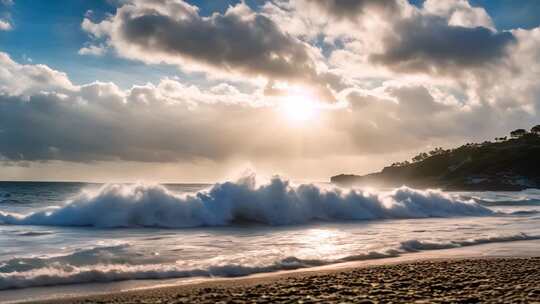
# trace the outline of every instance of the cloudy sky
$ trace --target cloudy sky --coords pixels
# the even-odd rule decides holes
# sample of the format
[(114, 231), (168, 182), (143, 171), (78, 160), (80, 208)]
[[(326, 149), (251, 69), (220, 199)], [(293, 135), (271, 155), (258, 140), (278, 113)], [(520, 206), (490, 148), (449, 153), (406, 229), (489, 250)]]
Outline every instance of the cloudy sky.
[(254, 169), (264, 175), (280, 174), (296, 180), (325, 180), (337, 173), (368, 173), (437, 146), (450, 147), (472, 141), (481, 141), (505, 134), (511, 129), (540, 124), (540, 1), (468, 0), (278, 0), (214, 1), (160, 0), (44, 1), (0, 0), (0, 180), (41, 180), (211, 182)]

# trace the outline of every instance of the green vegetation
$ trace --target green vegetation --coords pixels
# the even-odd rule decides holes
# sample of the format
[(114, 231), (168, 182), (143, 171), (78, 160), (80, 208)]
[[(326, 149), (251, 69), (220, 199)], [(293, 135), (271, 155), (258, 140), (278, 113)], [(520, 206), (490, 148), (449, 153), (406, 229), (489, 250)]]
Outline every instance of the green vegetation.
[(536, 125), (529, 133), (524, 129), (518, 129), (511, 132), (509, 137), (501, 137), (495, 138), (495, 142), (469, 143), (454, 149), (437, 148), (428, 152), (421, 153), (412, 158), (412, 162), (407, 161), (395, 163), (379, 172), (363, 176), (349, 175), (340, 175), (332, 177), (331, 182), (342, 185), (364, 185), (386, 187), (394, 187), (404, 185), (421, 188), (431, 187), (442, 188), (448, 190), (520, 190), (528, 188), (538, 188), (540, 184), (540, 125)]

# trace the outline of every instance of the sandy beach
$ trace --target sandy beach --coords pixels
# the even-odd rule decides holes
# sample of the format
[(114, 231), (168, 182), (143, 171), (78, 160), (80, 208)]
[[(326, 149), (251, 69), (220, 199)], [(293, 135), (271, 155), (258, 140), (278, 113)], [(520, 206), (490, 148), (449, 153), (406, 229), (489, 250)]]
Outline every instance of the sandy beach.
[(174, 287), (160, 288), (112, 294), (51, 301), (41, 303), (317, 303), (372, 303), (385, 302), (450, 303), (475, 303), (479, 302), (500, 303), (540, 303), (540, 257), (535, 258), (485, 258), (438, 260), (399, 263), (311, 272), (290, 273), (285, 275), (219, 281)]
[(538, 251), (540, 241), (517, 241), (515, 242), (495, 243), (459, 248), (418, 252), (397, 257), (359, 261), (286, 271), (233, 278), (202, 278), (194, 280), (151, 280), (74, 285), (53, 287), (18, 289), (0, 293), (0, 303), (175, 303), (274, 303), (278, 302), (299, 303), (333, 303), (407, 302), (474, 303), (478, 302), (521, 303), (540, 303), (540, 255)]

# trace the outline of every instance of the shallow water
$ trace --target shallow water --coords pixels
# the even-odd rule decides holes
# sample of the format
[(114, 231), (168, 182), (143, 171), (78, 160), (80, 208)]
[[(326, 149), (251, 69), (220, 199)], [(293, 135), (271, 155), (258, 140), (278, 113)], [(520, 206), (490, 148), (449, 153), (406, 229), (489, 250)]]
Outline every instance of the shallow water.
[[(129, 186), (120, 186), (113, 192), (94, 184), (48, 183), (0, 183), (0, 274), (0, 289), (112, 281), (223, 276), (228, 277), (331, 264), (340, 262), (398, 256), (410, 252), (470, 246), (479, 244), (540, 239), (540, 191), (532, 190), (517, 192), (471, 192), (431, 193), (406, 189), (347, 195), (347, 190), (324, 190), (326, 186), (300, 188), (286, 184), (281, 188), (275, 185), (266, 188), (238, 183), (233, 185), (186, 196), (209, 187), (205, 185), (166, 185), (167, 191), (155, 186), (134, 189)], [(130, 212), (131, 217), (118, 219), (114, 205)], [(190, 228), (162, 228), (174, 226), (183, 227), (187, 220)], [(74, 218), (85, 223), (80, 226), (74, 225)], [(80, 192), (84, 190), (90, 193), (81, 199)], [(226, 217), (220, 208), (227, 209)], [(168, 209), (175, 217), (167, 216)]]

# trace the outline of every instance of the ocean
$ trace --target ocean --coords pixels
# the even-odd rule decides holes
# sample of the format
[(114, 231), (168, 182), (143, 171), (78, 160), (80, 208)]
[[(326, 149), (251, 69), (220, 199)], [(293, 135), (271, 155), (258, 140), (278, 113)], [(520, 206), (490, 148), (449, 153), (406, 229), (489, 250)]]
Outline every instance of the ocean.
[(294, 184), (277, 177), (259, 184), (252, 176), (237, 181), (210, 185), (166, 185), (122, 184), (108, 185), (73, 183), (0, 182), (0, 293), (26, 288), (139, 280), (224, 277), (232, 277), (333, 264), (343, 262), (394, 257), (413, 252), (472, 246), (480, 244), (540, 239), (540, 190), (515, 192), (443, 192), (436, 190), (416, 190), (405, 187), (381, 190), (343, 189), (324, 184)]

